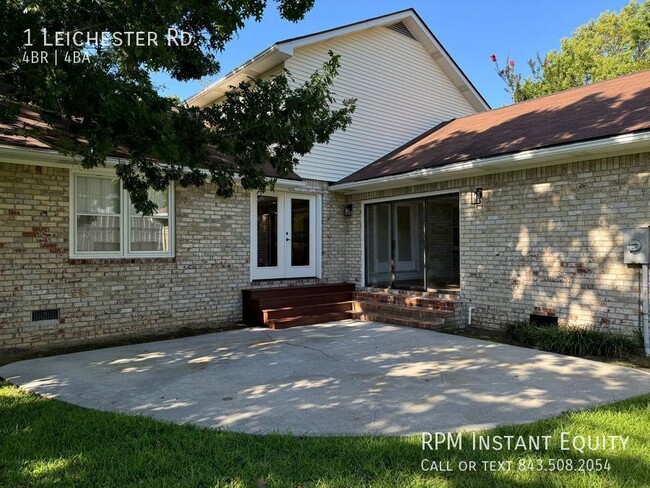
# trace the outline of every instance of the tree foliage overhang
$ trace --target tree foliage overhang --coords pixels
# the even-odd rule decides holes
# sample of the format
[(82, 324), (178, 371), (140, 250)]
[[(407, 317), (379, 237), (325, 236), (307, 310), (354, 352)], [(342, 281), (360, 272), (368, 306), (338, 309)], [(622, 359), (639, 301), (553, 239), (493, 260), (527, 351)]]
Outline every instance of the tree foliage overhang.
[[(302, 85), (295, 86), (288, 71), (267, 79), (250, 79), (233, 88), (218, 104), (204, 108), (191, 107), (174, 98), (161, 96), (152, 82), (151, 72), (168, 72), (175, 80), (186, 81), (215, 75), (221, 70), (217, 56), (247, 20), (261, 21), (267, 0), (143, 0), (138, 2), (54, 0), (7, 0), (0, 5), (2, 41), (0, 45), (0, 114), (3, 122), (15, 121), (22, 108), (36, 109), (48, 127), (47, 133), (6, 124), (2, 132), (46, 139), (61, 153), (75, 157), (85, 169), (103, 166), (109, 155), (126, 154), (115, 167), (137, 210), (150, 215), (156, 207), (148, 198), (148, 189), (163, 190), (173, 181), (184, 187), (213, 182), (220, 197), (232, 196), (237, 175), (245, 189), (264, 191), (272, 183), (263, 170), (270, 165), (280, 177), (291, 172), (301, 155), (308, 153), (316, 143), (326, 143), (334, 132), (348, 127), (355, 107), (355, 99), (335, 100), (332, 88), (341, 63), (338, 56), (330, 52), (329, 60)], [(280, 16), (290, 21), (300, 21), (313, 5), (313, 0), (277, 0)], [(156, 42), (135, 42), (107, 42), (93, 37), (96, 32), (120, 33), (133, 32), (155, 33)], [(170, 28), (193, 40), (187, 45), (167, 41)], [(49, 62), (32, 62), (32, 52), (49, 53)], [(60, 32), (70, 36), (60, 45), (54, 45), (53, 35)], [(82, 43), (69, 42), (75, 32)]]

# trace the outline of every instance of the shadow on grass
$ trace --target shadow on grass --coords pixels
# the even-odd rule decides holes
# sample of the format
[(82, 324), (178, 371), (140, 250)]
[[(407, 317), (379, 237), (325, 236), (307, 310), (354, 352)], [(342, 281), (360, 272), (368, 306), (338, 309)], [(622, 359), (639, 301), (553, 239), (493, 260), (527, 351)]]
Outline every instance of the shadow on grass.
[[(517, 451), (471, 451), (469, 433), (464, 436), (464, 450), (422, 451), (420, 437), (298, 437), (286, 435), (259, 436), (170, 424), (142, 417), (94, 411), (26, 394), (11, 386), (0, 386), (0, 487), (39, 486), (243, 486), (291, 487), (324, 486), (444, 486), (453, 487), (476, 486), (504, 487), (573, 486), (605, 487), (650, 485), (650, 395), (612, 405), (521, 426), (506, 427), (490, 431), (489, 435), (554, 435), (550, 450), (541, 452)], [(539, 459), (547, 463), (554, 458), (609, 459), (611, 471), (578, 473), (558, 473), (517, 471), (519, 459)], [(581, 453), (561, 451), (558, 440), (561, 432), (569, 432), (573, 435), (630, 435), (628, 448)], [(449, 463), (455, 472), (426, 472), (420, 467), (424, 458)], [(482, 461), (513, 461), (512, 471), (490, 471), (483, 468)], [(458, 461), (477, 461), (477, 471), (472, 473), (458, 472)]]

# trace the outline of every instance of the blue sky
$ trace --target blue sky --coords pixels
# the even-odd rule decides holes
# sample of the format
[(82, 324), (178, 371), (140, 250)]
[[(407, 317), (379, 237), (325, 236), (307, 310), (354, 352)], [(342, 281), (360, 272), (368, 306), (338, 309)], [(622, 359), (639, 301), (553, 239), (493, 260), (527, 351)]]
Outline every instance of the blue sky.
[[(575, 28), (596, 17), (605, 10), (619, 11), (629, 0), (544, 0), (540, 1), (518, 0), (469, 1), (465, 0), (446, 1), (408, 0), (316, 0), (314, 7), (301, 22), (294, 24), (279, 18), (274, 2), (270, 1), (265, 17), (260, 23), (249, 21), (246, 26), (219, 57), (224, 74), (279, 40), (320, 31), (411, 7), (415, 9), (493, 108), (511, 103), (502, 81), (497, 76), (489, 57), (493, 52), (501, 61), (509, 54), (524, 74), (528, 73), (527, 60), (539, 52), (544, 53), (559, 46), (560, 38), (569, 36)], [(199, 81), (180, 83), (158, 73), (153, 79), (163, 94), (186, 98), (204, 87)]]

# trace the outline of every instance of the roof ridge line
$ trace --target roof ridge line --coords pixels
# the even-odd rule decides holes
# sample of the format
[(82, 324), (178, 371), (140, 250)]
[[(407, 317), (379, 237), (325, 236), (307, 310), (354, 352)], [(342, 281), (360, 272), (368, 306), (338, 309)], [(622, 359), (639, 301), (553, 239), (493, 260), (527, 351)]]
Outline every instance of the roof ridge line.
[(600, 80), (589, 84), (573, 87), (557, 92), (526, 100), (518, 102), (513, 102), (512, 104), (496, 108), (492, 108), (486, 111), (463, 116), (456, 118), (459, 120), (467, 118), (496, 112), (514, 107), (519, 106), (540, 100), (561, 95), (566, 93), (599, 85), (617, 80), (639, 75), (646, 72), (650, 72), (650, 69), (643, 70), (625, 74), (612, 78), (604, 80)]
[(343, 29), (357, 25), (378, 20), (382, 18), (408, 12), (412, 12), (417, 14), (414, 8), (410, 7), (408, 8), (369, 18), (339, 26), (312, 33), (281, 40), (274, 43), (274, 45), (283, 44), (289, 43), (294, 41), (311, 37), (320, 35), (338, 30)]

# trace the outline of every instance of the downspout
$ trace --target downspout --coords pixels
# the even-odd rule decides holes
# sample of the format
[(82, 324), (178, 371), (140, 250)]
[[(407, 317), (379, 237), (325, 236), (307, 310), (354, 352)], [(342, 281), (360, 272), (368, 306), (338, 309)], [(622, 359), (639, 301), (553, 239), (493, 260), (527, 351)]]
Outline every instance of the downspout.
[(642, 287), (641, 294), (643, 301), (643, 342), (645, 349), (645, 355), (650, 357), (650, 328), (648, 325), (648, 285), (650, 284), (648, 281), (648, 265), (643, 263), (642, 268), (642, 272), (641, 285)]
[(468, 318), (467, 323), (468, 321), (468, 326), (471, 327), (472, 323), (472, 313), (475, 307), (470, 305), (468, 308)]

